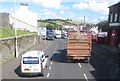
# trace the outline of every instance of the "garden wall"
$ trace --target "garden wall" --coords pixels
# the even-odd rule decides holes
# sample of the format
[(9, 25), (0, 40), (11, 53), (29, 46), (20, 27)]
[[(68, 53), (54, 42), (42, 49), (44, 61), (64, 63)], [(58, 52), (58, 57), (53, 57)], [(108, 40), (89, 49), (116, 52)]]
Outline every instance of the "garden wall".
[[(15, 57), (15, 37), (11, 38), (8, 38), (0, 40), (0, 64), (2, 64)], [(17, 37), (17, 41), (18, 51), (19, 56), (20, 55), (30, 48), (34, 46), (36, 43), (36, 38), (37, 38), (35, 34), (30, 34), (32, 35), (26, 35)]]

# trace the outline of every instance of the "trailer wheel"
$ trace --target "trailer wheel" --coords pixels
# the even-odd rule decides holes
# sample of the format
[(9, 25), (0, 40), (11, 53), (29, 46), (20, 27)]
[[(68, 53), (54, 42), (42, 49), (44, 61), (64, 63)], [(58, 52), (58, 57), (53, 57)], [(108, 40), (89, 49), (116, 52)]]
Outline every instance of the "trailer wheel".
[(86, 58), (88, 59), (84, 59), (85, 64), (86, 63), (90, 63), (90, 57)]
[(90, 63), (90, 57), (89, 56), (86, 60), (86, 63)]
[(88, 63), (90, 63), (90, 57), (88, 57), (87, 62)]

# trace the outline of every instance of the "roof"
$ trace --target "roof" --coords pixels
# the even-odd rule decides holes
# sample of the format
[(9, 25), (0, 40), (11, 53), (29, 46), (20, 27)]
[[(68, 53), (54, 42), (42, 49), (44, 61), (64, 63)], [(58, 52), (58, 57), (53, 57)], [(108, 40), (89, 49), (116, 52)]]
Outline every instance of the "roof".
[(44, 51), (36, 50), (31, 50), (33, 51), (29, 51), (23, 54), (22, 57), (26, 57), (24, 56), (28, 57), (31, 56), (31, 57), (35, 56), (33, 57), (38, 56), (42, 56), (44, 53)]
[(120, 5), (120, 0), (119, 2), (108, 7), (108, 8), (118, 5)]

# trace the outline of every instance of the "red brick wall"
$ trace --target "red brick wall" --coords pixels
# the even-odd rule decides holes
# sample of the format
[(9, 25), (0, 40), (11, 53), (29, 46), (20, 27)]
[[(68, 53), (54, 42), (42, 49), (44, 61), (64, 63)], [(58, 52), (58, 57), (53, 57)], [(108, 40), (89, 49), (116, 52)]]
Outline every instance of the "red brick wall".
[(109, 35), (110, 39), (109, 41), (110, 41), (109, 45), (110, 43), (110, 46), (114, 46), (115, 40), (115, 30), (110, 30), (110, 37)]

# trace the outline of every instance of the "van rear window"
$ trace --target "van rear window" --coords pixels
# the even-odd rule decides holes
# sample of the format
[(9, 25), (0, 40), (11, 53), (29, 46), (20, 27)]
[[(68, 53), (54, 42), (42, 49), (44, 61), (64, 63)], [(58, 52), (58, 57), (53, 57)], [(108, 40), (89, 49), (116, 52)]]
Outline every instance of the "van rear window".
[(39, 58), (37, 57), (24, 57), (23, 60), (23, 64), (39, 64)]

